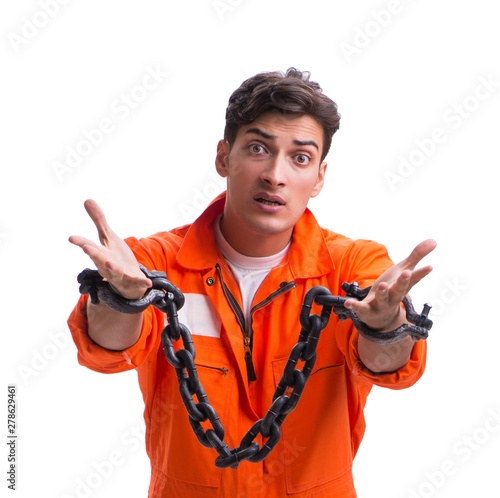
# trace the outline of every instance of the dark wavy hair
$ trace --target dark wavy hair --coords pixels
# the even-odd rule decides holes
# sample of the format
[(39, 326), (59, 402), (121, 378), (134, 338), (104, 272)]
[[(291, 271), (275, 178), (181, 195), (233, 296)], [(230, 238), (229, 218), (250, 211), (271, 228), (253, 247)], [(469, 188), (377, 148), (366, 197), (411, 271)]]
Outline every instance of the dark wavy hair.
[(224, 133), (224, 138), (232, 148), (238, 131), (242, 125), (249, 124), (256, 120), (261, 114), (272, 111), (277, 111), (283, 114), (295, 117), (307, 115), (317, 120), (323, 129), (324, 141), (321, 162), (325, 158), (330, 148), (333, 135), (339, 128), (340, 115), (338, 111), (336, 103), (324, 94), (319, 84), (310, 80), (310, 73), (301, 71), (295, 68), (290, 68), (285, 72), (266, 72), (260, 73), (244, 81), (239, 88), (234, 91), (230, 97), (226, 111), (226, 123)]

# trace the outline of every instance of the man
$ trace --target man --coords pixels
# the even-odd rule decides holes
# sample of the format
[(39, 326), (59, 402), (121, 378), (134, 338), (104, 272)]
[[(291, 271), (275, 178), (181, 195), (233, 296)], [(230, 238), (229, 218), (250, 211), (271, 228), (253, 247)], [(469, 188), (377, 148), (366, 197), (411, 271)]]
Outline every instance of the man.
[[(411, 288), (432, 270), (430, 266), (414, 268), (436, 245), (431, 239), (420, 243), (405, 260), (393, 266), (384, 247), (371, 241), (355, 241), (319, 227), (307, 206), (308, 200), (321, 192), (327, 168), (325, 158), (340, 120), (336, 104), (323, 94), (318, 84), (310, 81), (308, 74), (290, 68), (286, 73), (261, 73), (245, 81), (231, 96), (227, 110), (224, 139), (219, 142), (215, 162), (218, 173), (227, 179), (227, 191), (214, 200), (193, 224), (139, 240), (131, 237), (124, 242), (111, 230), (98, 204), (89, 200), (84, 204), (98, 231), (101, 245), (75, 235), (69, 240), (84, 250), (117, 294), (129, 299), (140, 299), (152, 284), (138, 266), (166, 272), (169, 280), (184, 293), (186, 301), (179, 313), (179, 322), (186, 324), (193, 335), (198, 376), (225, 429), (225, 442), (232, 448), (237, 446), (250, 427), (266, 413), (300, 330), (298, 317), (305, 294), (313, 286), (321, 285), (340, 296), (342, 282), (357, 282), (361, 288), (373, 286), (364, 300), (348, 299), (345, 304), (369, 327), (380, 332), (392, 331), (407, 321), (400, 303)], [(262, 462), (241, 461), (236, 468), (216, 468), (214, 449), (200, 445), (191, 427), (179, 393), (177, 375), (165, 358), (160, 339), (165, 316), (152, 305), (140, 314), (121, 314), (103, 303), (93, 304), (84, 295), (68, 319), (82, 365), (106, 374), (136, 368), (145, 403), (146, 447), (153, 466), (149, 497), (321, 497), (355, 497), (351, 466), (364, 432), (363, 407), (373, 384), (396, 389), (412, 386), (424, 372), (425, 341), (414, 342), (409, 335), (391, 346), (361, 337), (350, 320), (340, 321), (333, 314), (320, 337), (316, 363), (298, 405), (283, 422), (281, 440)]]

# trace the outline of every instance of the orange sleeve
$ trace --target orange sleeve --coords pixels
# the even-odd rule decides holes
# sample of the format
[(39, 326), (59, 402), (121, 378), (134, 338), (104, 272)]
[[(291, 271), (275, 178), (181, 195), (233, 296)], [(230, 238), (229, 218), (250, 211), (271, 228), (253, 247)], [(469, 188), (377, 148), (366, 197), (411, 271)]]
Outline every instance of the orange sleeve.
[(352, 322), (349, 321), (349, 326), (351, 330), (348, 353), (347, 362), (352, 373), (356, 376), (361, 376), (377, 386), (390, 388), (395, 390), (407, 388), (415, 384), (422, 375), (425, 369), (426, 357), (426, 341), (420, 340), (414, 344), (410, 359), (405, 365), (395, 372), (385, 373), (374, 373), (366, 368), (359, 358), (357, 350), (357, 343), (359, 335), (358, 331), (352, 326)]
[[(345, 356), (348, 367), (354, 376), (363, 378), (376, 385), (393, 389), (403, 389), (411, 386), (421, 377), (425, 369), (426, 357), (426, 342), (421, 340), (415, 343), (408, 363), (395, 372), (385, 373), (373, 373), (364, 366), (359, 357), (357, 347), (359, 335), (351, 320), (348, 319), (339, 323), (337, 329), (337, 339), (339, 347)], [(370, 241), (356, 241), (346, 253), (341, 262), (340, 270), (342, 282), (357, 282), (361, 289), (369, 286), (388, 268), (393, 265), (385, 247)]]
[(78, 360), (80, 364), (100, 373), (116, 373), (136, 368), (144, 362), (152, 351), (157, 349), (158, 344), (161, 339), (161, 332), (163, 328), (163, 314), (151, 306), (143, 312), (143, 320), (141, 333), (138, 341), (132, 346), (122, 351), (114, 351), (106, 349), (92, 341), (88, 334), (88, 329), (86, 308), (88, 296), (81, 296), (77, 304), (73, 310), (68, 320), (68, 325), (78, 351)]

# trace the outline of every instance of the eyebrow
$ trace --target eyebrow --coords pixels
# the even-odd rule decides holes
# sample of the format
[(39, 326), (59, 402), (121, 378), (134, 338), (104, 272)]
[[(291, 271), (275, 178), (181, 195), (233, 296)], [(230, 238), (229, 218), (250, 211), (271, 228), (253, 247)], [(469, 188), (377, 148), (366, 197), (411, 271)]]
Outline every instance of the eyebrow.
[[(249, 128), (245, 133), (245, 134), (249, 134), (253, 133), (259, 135), (268, 140), (274, 140), (278, 137), (271, 135), (258, 128)], [(293, 143), (297, 145), (304, 146), (310, 145), (313, 146), (319, 151), (319, 147), (317, 143), (315, 141), (311, 140), (299, 140), (295, 139), (294, 138)]]

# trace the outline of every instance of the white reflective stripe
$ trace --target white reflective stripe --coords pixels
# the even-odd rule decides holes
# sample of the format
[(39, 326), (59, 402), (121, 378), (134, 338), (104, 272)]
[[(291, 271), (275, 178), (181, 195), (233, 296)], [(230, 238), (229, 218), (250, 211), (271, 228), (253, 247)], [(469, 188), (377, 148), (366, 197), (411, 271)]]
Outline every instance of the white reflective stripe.
[(207, 296), (205, 295), (193, 293), (185, 293), (185, 304), (178, 312), (179, 321), (188, 327), (192, 335), (212, 337), (220, 338), (221, 321), (217, 311)]

